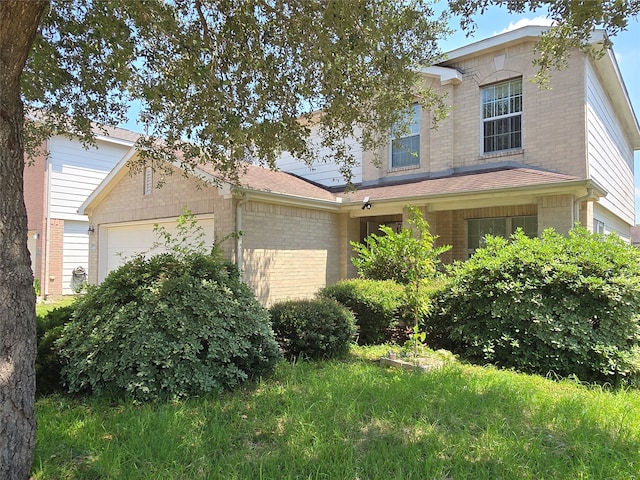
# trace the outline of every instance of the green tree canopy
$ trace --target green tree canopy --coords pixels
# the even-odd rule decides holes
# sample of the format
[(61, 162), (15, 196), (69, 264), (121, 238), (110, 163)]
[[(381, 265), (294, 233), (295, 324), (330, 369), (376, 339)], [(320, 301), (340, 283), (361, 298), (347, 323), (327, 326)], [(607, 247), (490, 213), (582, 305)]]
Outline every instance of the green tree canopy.
[[(435, 15), (430, 0), (343, 0), (321, 1), (293, 0), (180, 0), (168, 2), (157, 0), (98, 0), (88, 1), (52, 0), (42, 16), (42, 21), (22, 77), (21, 90), (26, 107), (36, 114), (27, 131), (31, 146), (54, 131), (70, 131), (90, 141), (92, 122), (108, 126), (124, 121), (130, 101), (141, 102), (140, 119), (149, 133), (140, 141), (144, 161), (169, 157), (179, 151), (183, 167), (206, 161), (231, 174), (249, 157), (272, 167), (279, 153), (285, 150), (310, 163), (317, 159), (316, 148), (331, 148), (346, 180), (350, 179), (354, 160), (344, 138), (357, 136), (365, 148), (373, 148), (387, 140), (390, 128), (402, 118), (400, 109), (416, 101), (440, 116), (439, 97), (421, 85), (418, 70), (439, 60), (438, 42), (446, 32), (446, 17)], [(312, 126), (318, 126), (322, 145), (312, 145), (306, 141)]]

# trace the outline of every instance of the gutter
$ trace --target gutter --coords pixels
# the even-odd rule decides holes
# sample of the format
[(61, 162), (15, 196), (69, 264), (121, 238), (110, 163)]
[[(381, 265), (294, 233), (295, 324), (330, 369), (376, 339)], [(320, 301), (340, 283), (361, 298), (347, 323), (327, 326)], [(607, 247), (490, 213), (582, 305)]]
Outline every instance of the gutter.
[(42, 289), (43, 298), (47, 300), (49, 293), (50, 260), (51, 228), (51, 185), (52, 163), (49, 157), (47, 163), (46, 198), (46, 216), (45, 239), (45, 265)]

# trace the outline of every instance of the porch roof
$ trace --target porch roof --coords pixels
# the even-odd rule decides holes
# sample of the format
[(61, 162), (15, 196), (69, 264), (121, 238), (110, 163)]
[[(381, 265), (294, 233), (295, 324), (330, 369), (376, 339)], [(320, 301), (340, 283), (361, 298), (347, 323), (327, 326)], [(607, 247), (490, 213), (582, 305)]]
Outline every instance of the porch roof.
[(372, 205), (379, 203), (387, 205), (405, 203), (436, 205), (439, 201), (443, 208), (452, 208), (454, 203), (467, 202), (466, 208), (474, 205), (481, 206), (480, 201), (487, 201), (492, 204), (499, 202), (513, 204), (535, 203), (536, 196), (559, 194), (570, 194), (576, 197), (583, 196), (589, 187), (594, 189), (597, 197), (605, 196), (607, 191), (590, 180), (564, 174), (524, 167), (512, 167), (485, 171), (452, 175), (447, 177), (431, 178), (365, 187), (360, 188), (356, 191), (344, 194), (345, 202), (349, 202), (353, 207), (358, 206), (368, 197)]
[(360, 201), (368, 196), (372, 199), (392, 199), (431, 195), (438, 195), (519, 187), (571, 181), (577, 180), (577, 177), (547, 171), (528, 168), (510, 168), (505, 169), (454, 175), (445, 177), (424, 179), (410, 182), (405, 181), (392, 184), (385, 184), (360, 188), (354, 192), (345, 195), (352, 201)]

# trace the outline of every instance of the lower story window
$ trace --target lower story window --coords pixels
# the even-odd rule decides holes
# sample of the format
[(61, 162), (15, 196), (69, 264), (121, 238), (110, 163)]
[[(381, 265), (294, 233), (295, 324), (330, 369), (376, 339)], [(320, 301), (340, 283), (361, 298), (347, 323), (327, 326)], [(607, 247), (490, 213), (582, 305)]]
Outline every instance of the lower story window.
[(481, 248), (485, 245), (485, 238), (487, 235), (498, 236), (506, 238), (515, 232), (519, 227), (528, 237), (536, 237), (538, 234), (538, 227), (537, 216), (531, 216), (502, 217), (494, 218), (489, 218), (469, 219), (467, 222), (467, 239), (468, 255), (470, 256), (474, 253), (476, 249)]

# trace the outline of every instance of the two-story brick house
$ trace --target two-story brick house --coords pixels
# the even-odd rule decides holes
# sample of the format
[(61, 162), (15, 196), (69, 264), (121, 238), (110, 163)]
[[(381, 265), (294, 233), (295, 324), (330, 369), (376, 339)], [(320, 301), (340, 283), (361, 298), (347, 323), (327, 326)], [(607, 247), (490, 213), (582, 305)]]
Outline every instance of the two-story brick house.
[(134, 144), (137, 137), (135, 133), (120, 129), (110, 129), (97, 135), (95, 146), (85, 148), (78, 140), (60, 136), (51, 137), (40, 150), (47, 153), (31, 160), (24, 172), (24, 192), (28, 221), (28, 243), (34, 276), (40, 287), (41, 294), (55, 296), (73, 293), (79, 279), (74, 279), (73, 271), (80, 267), (86, 272), (88, 265), (88, 253), (89, 223), (87, 217), (78, 213), (79, 207)]
[[(577, 220), (592, 231), (613, 232), (628, 240), (634, 219), (633, 151), (640, 149), (640, 130), (611, 50), (595, 60), (576, 50), (570, 60), (568, 69), (552, 73), (551, 89), (542, 89), (529, 80), (534, 76), (533, 49), (542, 27), (525, 27), (448, 52), (447, 60), (424, 71), (424, 81), (445, 94), (451, 108), (450, 116), (433, 130), (428, 112), (412, 107), (409, 132), (378, 152), (360, 152), (352, 139), (361, 166), (354, 174), (359, 189), (345, 195), (338, 172), (329, 160), (311, 168), (285, 155), (279, 160), (280, 173), (252, 166), (238, 185), (196, 189), (197, 179), (175, 175), (168, 178), (164, 188), (145, 190), (151, 171), (139, 176), (128, 176), (125, 158), (81, 207), (97, 230), (90, 242), (90, 281), (97, 282), (121, 262), (113, 254), (148, 234), (156, 221), (170, 222), (186, 207), (207, 219), (210, 235), (219, 238), (237, 230), (244, 233), (236, 242), (223, 245), (227, 254), (241, 266), (245, 278), (266, 305), (281, 298), (312, 296), (321, 286), (352, 275), (350, 240), (361, 240), (381, 224), (402, 224), (408, 203), (421, 208), (439, 242), (453, 246), (444, 261), (467, 258), (487, 233), (507, 235), (519, 227), (532, 236), (550, 227), (565, 234)], [(199, 168), (200, 176), (208, 180), (216, 174), (206, 167)], [(147, 239), (134, 246), (141, 252)]]

